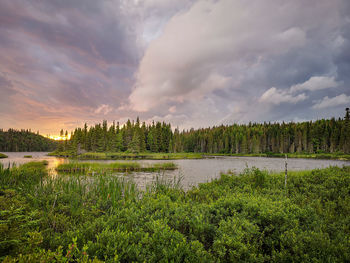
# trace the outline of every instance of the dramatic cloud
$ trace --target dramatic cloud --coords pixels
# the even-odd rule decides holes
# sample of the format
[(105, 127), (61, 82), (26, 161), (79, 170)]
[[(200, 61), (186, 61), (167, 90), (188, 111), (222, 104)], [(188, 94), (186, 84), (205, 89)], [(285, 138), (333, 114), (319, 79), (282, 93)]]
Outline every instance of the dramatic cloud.
[(304, 93), (300, 94), (294, 96), (287, 91), (281, 90), (279, 90), (273, 87), (266, 91), (261, 97), (259, 101), (261, 102), (265, 102), (278, 105), (278, 104), (285, 103), (291, 103), (295, 104), (298, 102), (305, 100), (307, 97)]
[(104, 104), (103, 104), (97, 108), (94, 112), (94, 113), (98, 114), (102, 113), (102, 114), (106, 115), (112, 111), (114, 109), (108, 105)]
[[(246, 69), (259, 62), (262, 56), (277, 55), (303, 45), (306, 39), (305, 33), (303, 29), (287, 22), (294, 13), (285, 5), (280, 13), (266, 15), (266, 3), (256, 1), (254, 5), (250, 5), (241, 1), (197, 1), (188, 12), (175, 16), (166, 26), (162, 35), (151, 43), (141, 62), (134, 91), (129, 98), (135, 110), (145, 111), (161, 103), (169, 101), (182, 101), (188, 98), (189, 94), (203, 95), (213, 90), (225, 87), (227, 76), (217, 70), (223, 70), (232, 64), (240, 70)], [(252, 17), (261, 18), (254, 21)]]
[(100, 0), (60, 0), (44, 1), (2, 0), (0, 7), (0, 128), (31, 128), (46, 133), (58, 133), (60, 128), (71, 129), (86, 122), (92, 124), (103, 119), (123, 122), (138, 115), (142, 120), (165, 120), (180, 128), (203, 127), (225, 123), (257, 121), (302, 120), (343, 116), (350, 94), (350, 4), (348, 0), (310, 0), (306, 1), (256, 0), (249, 1), (241, 0)]
[(300, 91), (314, 91), (328, 89), (337, 87), (339, 84), (334, 77), (314, 76), (308, 80), (303, 83), (299, 84), (293, 85), (288, 89), (281, 90), (274, 87), (269, 89), (263, 93), (263, 94), (258, 101), (262, 102), (278, 105), (282, 103), (291, 103), (295, 104), (305, 100), (309, 97), (304, 93), (300, 93)]
[(334, 77), (316, 76), (317, 77), (312, 77), (307, 81), (301, 84), (294, 85), (291, 87), (291, 91), (294, 92), (307, 90), (312, 91), (327, 89), (336, 87), (337, 85), (338, 87), (338, 83), (336, 82)]
[[(343, 12), (349, 6), (343, 1), (310, 1), (307, 5), (302, 1), (285, 2), (271, 0), (267, 1), (196, 1), (189, 9), (174, 16), (163, 29), (163, 33), (149, 44), (140, 63), (132, 93), (129, 98), (133, 110), (142, 112), (159, 111), (174, 113), (174, 105), (178, 104), (187, 109), (192, 108), (192, 112), (187, 112), (187, 116), (195, 116), (195, 111), (202, 111), (201, 107), (195, 108), (186, 106), (209, 97), (216, 102), (216, 122), (224, 120), (228, 122), (256, 120), (256, 121), (285, 119), (294, 120), (297, 113), (299, 119), (320, 118), (320, 112), (313, 111), (311, 102), (325, 96), (324, 92), (335, 95), (339, 92), (347, 93), (345, 75), (338, 73), (335, 58), (344, 52), (344, 45), (348, 42), (345, 29), (349, 22)], [(298, 108), (282, 107), (283, 103), (299, 104)], [(177, 111), (186, 114), (177, 106)], [(254, 110), (249, 106), (255, 104)], [(231, 106), (223, 107), (224, 103)], [(321, 116), (330, 116), (326, 113)]]
[(312, 108), (317, 109), (322, 109), (326, 108), (335, 107), (342, 105), (349, 105), (350, 103), (350, 96), (344, 95), (346, 94), (342, 94), (335, 97), (331, 98), (330, 98), (327, 96), (325, 97), (320, 101), (312, 106)]

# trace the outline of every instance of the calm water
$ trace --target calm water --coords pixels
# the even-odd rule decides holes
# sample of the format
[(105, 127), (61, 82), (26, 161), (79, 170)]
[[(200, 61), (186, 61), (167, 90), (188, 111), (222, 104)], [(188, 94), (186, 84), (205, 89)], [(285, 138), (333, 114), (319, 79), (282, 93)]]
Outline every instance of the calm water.
[[(179, 169), (174, 171), (166, 171), (161, 173), (160, 175), (155, 173), (144, 173), (116, 174), (119, 176), (126, 176), (136, 182), (142, 188), (147, 184), (155, 180), (156, 176), (161, 176), (167, 179), (171, 179), (175, 177), (182, 177), (182, 184), (185, 189), (197, 184), (209, 181), (214, 178), (216, 178), (223, 172), (231, 171), (238, 173), (242, 171), (247, 167), (256, 167), (260, 169), (265, 169), (271, 171), (284, 171), (284, 159), (280, 158), (248, 157), (217, 157), (217, 158), (193, 160), (174, 160), (170, 161), (178, 165)], [(13, 163), (22, 164), (31, 161), (36, 161), (47, 160), (49, 163), (48, 167), (52, 175), (56, 174), (54, 169), (59, 163), (70, 162), (66, 159), (46, 156), (47, 153), (41, 152), (15, 152), (4, 153), (10, 157), (5, 159), (0, 159), (0, 162), (6, 166)], [(350, 161), (324, 160), (302, 159), (288, 159), (288, 170), (308, 170), (318, 168), (325, 168), (331, 166), (337, 166), (350, 165)], [(138, 160), (134, 162), (147, 163), (151, 163), (170, 162), (167, 160)], [(23, 155), (32, 155), (33, 158), (24, 158)], [(114, 161), (92, 161), (95, 162), (116, 162)]]

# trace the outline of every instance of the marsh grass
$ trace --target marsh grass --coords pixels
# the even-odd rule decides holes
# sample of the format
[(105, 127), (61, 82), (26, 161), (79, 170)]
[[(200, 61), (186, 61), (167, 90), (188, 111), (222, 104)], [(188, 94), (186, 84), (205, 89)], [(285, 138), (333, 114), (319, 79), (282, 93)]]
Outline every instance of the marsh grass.
[(60, 164), (55, 170), (60, 173), (65, 173), (72, 174), (70, 173), (91, 174), (102, 174), (108, 172), (155, 172), (163, 170), (174, 170), (178, 167), (173, 163), (162, 163), (150, 164), (142, 166), (140, 163), (134, 162), (126, 162), (104, 163), (89, 163), (73, 162), (69, 162), (71, 163)]
[(46, 177), (47, 173), (44, 162), (28, 162), (28, 163), (21, 165), (18, 168), (14, 162), (11, 167), (10, 163), (6, 169), (1, 163), (0, 166), (0, 179), (1, 185), (10, 185), (14, 187), (20, 187), (26, 190), (31, 189), (35, 185), (42, 181), (44, 177)]
[(146, 185), (146, 192), (149, 193), (162, 192), (166, 192), (175, 190), (179, 191), (183, 191), (182, 183), (183, 177), (182, 175), (172, 177), (168, 177), (163, 173), (158, 172), (153, 181)]

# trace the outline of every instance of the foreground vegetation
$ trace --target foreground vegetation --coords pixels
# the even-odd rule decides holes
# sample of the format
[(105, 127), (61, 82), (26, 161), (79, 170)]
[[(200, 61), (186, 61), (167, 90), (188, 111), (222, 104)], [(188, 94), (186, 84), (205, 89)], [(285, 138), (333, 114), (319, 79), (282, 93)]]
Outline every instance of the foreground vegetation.
[(47, 151), (51, 151), (55, 150), (58, 146), (58, 142), (42, 136), (37, 133), (34, 133), (29, 130), (21, 130), (9, 129), (6, 131), (0, 128), (0, 151), (9, 152), (26, 152)]
[(8, 156), (2, 153), (0, 153), (0, 158), (8, 158)]
[(155, 172), (165, 170), (174, 170), (178, 167), (173, 163), (162, 163), (150, 164), (141, 166), (141, 164), (136, 162), (132, 162), (126, 163), (127, 162), (105, 163), (92, 163), (70, 162), (72, 163), (59, 164), (55, 170), (61, 173), (95, 173), (118, 172), (130, 172), (134, 171), (141, 172)]
[(248, 169), (239, 175), (223, 175), (215, 181), (200, 185), (185, 193), (178, 185), (158, 180), (144, 192), (140, 192), (133, 183), (106, 174), (93, 177), (74, 175), (52, 178), (48, 177), (43, 163), (32, 162), (16, 168), (5, 169), (0, 166), (0, 245), (0, 259), (9, 262), (170, 262), (350, 262), (350, 167), (336, 168), (299, 172), (291, 172), (288, 176), (287, 190), (284, 186), (284, 177), (283, 173), (273, 174), (255, 169)]

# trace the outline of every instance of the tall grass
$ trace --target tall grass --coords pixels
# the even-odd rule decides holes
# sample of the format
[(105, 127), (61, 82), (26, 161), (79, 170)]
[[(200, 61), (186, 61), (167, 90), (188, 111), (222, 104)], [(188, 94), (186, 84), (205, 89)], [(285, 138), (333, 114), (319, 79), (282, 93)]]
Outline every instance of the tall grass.
[(107, 211), (117, 207), (119, 202), (126, 199), (130, 200), (134, 200), (138, 199), (139, 193), (136, 185), (132, 181), (106, 174), (92, 177), (82, 176), (83, 175), (69, 176), (61, 176), (54, 178), (48, 177), (42, 184), (38, 184), (33, 190), (31, 201), (34, 206), (48, 212), (59, 211), (64, 203), (66, 213), (73, 216), (79, 216), (81, 212), (89, 207), (93, 207), (98, 210)]
[(14, 163), (10, 169), (10, 164), (7, 169), (0, 163), (0, 181), (2, 186), (20, 187), (26, 190), (31, 189), (32, 186), (37, 184), (42, 181), (45, 176), (46, 178), (47, 172), (45, 166), (45, 161), (41, 162), (29, 162), (18, 167)]

